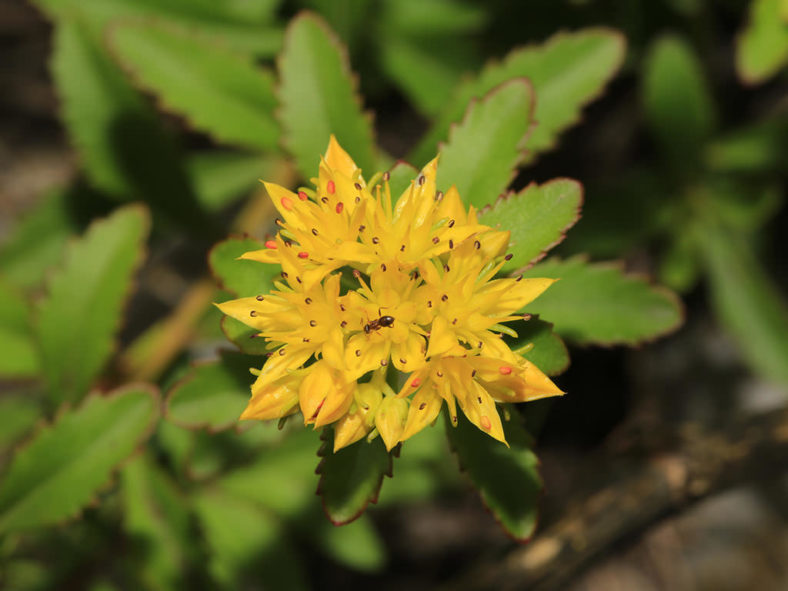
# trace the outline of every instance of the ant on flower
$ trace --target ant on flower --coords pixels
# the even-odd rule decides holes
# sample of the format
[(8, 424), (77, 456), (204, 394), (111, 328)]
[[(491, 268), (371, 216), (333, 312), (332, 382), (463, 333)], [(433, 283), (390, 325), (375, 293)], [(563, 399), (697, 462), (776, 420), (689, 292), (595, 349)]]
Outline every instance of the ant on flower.
[(381, 315), (381, 309), (379, 308), (378, 312), (379, 318), (372, 320), (368, 322), (364, 325), (364, 330), (365, 334), (369, 334), (373, 331), (376, 331), (384, 327), (391, 327), (396, 319), (389, 315)]

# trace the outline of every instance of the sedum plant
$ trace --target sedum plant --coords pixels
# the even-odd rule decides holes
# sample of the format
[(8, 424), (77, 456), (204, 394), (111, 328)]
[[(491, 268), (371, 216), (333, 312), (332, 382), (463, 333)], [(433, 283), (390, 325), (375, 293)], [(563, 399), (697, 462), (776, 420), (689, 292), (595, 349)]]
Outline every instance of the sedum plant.
[[(513, 538), (523, 541), (534, 534), (541, 483), (533, 440), (517, 403), (562, 394), (560, 375), (570, 366), (566, 342), (584, 345), (638, 345), (674, 330), (681, 322), (681, 307), (672, 292), (625, 272), (620, 264), (591, 262), (586, 256), (544, 258), (580, 217), (583, 185), (566, 177), (523, 186), (514, 178), (558, 141), (618, 70), (625, 54), (622, 34), (605, 28), (580, 29), (520, 48), (459, 80), (455, 64), (446, 72), (420, 58), (433, 32), (424, 18), (420, 30), (403, 30), (418, 2), (386, 2), (384, 70), (430, 120), (405, 164), (378, 146), (343, 44), (319, 16), (303, 12), (286, 23), (276, 16), (277, 2), (212, 2), (100, 0), (85, 2), (34, 2), (54, 24), (52, 71), (65, 129), (80, 160), (80, 179), (48, 196), (2, 247), (0, 261), (0, 376), (12, 385), (0, 402), (3, 478), (0, 484), (0, 553), (7, 588), (58, 588), (77, 573), (97, 586), (177, 589), (187, 581), (208, 588), (241, 588), (264, 572), (269, 587), (305, 588), (300, 548), (305, 545), (352, 569), (374, 572), (385, 564), (385, 549), (364, 509), (373, 501), (388, 507), (459, 487), (444, 440), (496, 519)], [(212, 278), (178, 274), (162, 260), (185, 243), (212, 243), (226, 235), (206, 255)], [(429, 2), (427, 9), (464, 16), (446, 24), (441, 36), (473, 27), (483, 20), (476, 8), (452, 13), (451, 2)], [(187, 285), (152, 318), (135, 312), (165, 284)], [(301, 412), (301, 421), (240, 425), (238, 418), (282, 419)], [(441, 73), (440, 93), (425, 93), (431, 67)], [(100, 569), (82, 541), (107, 550)], [(266, 178), (265, 195), (253, 187)]]

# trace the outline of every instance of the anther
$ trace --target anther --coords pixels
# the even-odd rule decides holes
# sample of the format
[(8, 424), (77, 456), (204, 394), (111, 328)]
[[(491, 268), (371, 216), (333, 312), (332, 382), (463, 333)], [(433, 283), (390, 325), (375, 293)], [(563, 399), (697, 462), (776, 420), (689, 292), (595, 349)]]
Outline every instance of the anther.
[(430, 308), (432, 307), (432, 302), (430, 299), (427, 303), (427, 307)]
[(455, 317), (452, 322), (452, 325), (456, 325), (458, 321), (457, 317), (456, 319)]
[(406, 246), (404, 243), (402, 246), (401, 244), (400, 251), (404, 253)]
[(365, 225), (360, 225), (359, 228), (359, 232), (360, 232), (364, 231), (365, 227)]
[(420, 404), (418, 408), (420, 409), (418, 410), (422, 410), (426, 407), (426, 403), (424, 402)]
[(275, 218), (275, 224), (279, 226), (281, 226), (283, 225), (283, 221), (279, 218)]
[(262, 301), (264, 300), (264, 296), (262, 295), (259, 295), (255, 297), (257, 301)]
[(452, 239), (450, 239), (449, 242), (449, 248), (452, 249), (454, 248), (454, 244)]
[(382, 176), (382, 180), (387, 183), (390, 179), (390, 172), (386, 171)]
[(301, 284), (302, 282), (301, 278), (298, 276), (295, 277), (295, 278), (298, 283)]
[(278, 354), (281, 356), (285, 355), (285, 348), (283, 347), (278, 350)]
[(333, 180), (329, 180), (327, 184), (326, 188), (329, 194), (334, 194), (335, 192), (335, 184)]
[(444, 271), (448, 273), (449, 271), (450, 273), (450, 268), (448, 264), (445, 264), (444, 267)]
[(380, 265), (381, 271), (385, 272), (387, 269), (386, 265), (384, 264), (382, 264)]
[(481, 248), (481, 244), (479, 240), (476, 240), (474, 243), (474, 248), (477, 249), (477, 250)]
[(305, 251), (300, 251), (297, 256), (302, 259), (305, 259), (309, 257), (309, 253)]
[(407, 360), (402, 358), (399, 359), (399, 360), (401, 364), (405, 365), (406, 363), (407, 365)]
[(273, 240), (269, 240), (265, 242), (265, 246), (270, 249), (277, 249), (277, 243)]
[(339, 305), (340, 309), (342, 312), (346, 311), (346, 309), (344, 305), (342, 304)]
[(304, 303), (308, 305), (312, 303), (312, 299), (308, 297), (306, 299), (305, 297)]
[(355, 269), (354, 269), (352, 273), (355, 278), (358, 279), (361, 277), (361, 273), (359, 270)]
[(317, 229), (313, 228), (311, 231), (311, 232), (314, 236), (318, 236), (318, 232)]
[(418, 182), (419, 186), (423, 186), (426, 181), (426, 179), (424, 175), (420, 175), (418, 178)]
[(251, 317), (255, 317), (257, 313), (256, 312), (255, 310), (251, 310), (249, 314)]
[(484, 342), (480, 341), (479, 340), (477, 348), (481, 349), (483, 347), (483, 343)]
[(508, 254), (503, 258), (507, 261), (508, 261), (512, 259), (514, 255), (511, 253), (509, 254)]
[(356, 196), (355, 199), (355, 203), (359, 203), (361, 201), (361, 197), (360, 196)]
[(356, 182), (354, 185), (357, 190), (362, 190), (362, 187), (360, 183)]
[(475, 368), (471, 373), (471, 377), (474, 378), (476, 376), (477, 372), (477, 371)]
[(292, 200), (287, 197), (282, 197), (280, 200), (281, 205), (287, 210), (292, 210), (293, 204)]
[(512, 368), (509, 366), (503, 366), (499, 367), (499, 373), (502, 375), (510, 375), (512, 372)]
[(483, 402), (481, 397), (479, 396), (478, 398), (477, 396), (477, 400), (479, 404), (483, 404), (481, 403)]
[(300, 200), (304, 201), (308, 200), (308, 195), (303, 191), (298, 191), (298, 196)]
[(413, 379), (411, 383), (411, 387), (417, 388), (416, 387), (420, 386), (421, 382), (420, 378), (417, 377)]
[(283, 271), (282, 273), (281, 271), (281, 276), (286, 279), (287, 277), (288, 279), (288, 273)]
[(433, 244), (438, 244), (439, 240), (439, 238), (437, 236), (432, 239)]
[(436, 373), (437, 377), (443, 377), (444, 374), (440, 371), (437, 371)]
[(452, 219), (448, 222), (448, 227), (451, 228), (455, 225), (455, 221), (456, 220)]
[(386, 359), (381, 359), (380, 361), (380, 365), (384, 367), (388, 365), (388, 360)]
[(335, 210), (337, 214), (339, 214), (343, 211), (344, 205), (342, 202), (338, 202), (335, 207)]
[(516, 279), (517, 282), (521, 281), (523, 279), (523, 275), (521, 275), (523, 274), (519, 275)]
[(310, 339), (308, 338), (304, 338), (301, 340), (305, 343), (309, 343), (310, 341)]
[(343, 320), (340, 324), (340, 327), (344, 328), (345, 326), (346, 328), (347, 323), (348, 322)]
[(328, 197), (324, 196), (320, 198), (322, 203), (327, 204), (329, 200)]
[(532, 318), (532, 314), (528, 313), (524, 313), (522, 316), (523, 321), (527, 321), (531, 319)]
[(355, 350), (355, 353), (356, 357), (360, 357), (361, 355), (361, 351), (362, 350), (359, 349)]
[(373, 237), (372, 239), (372, 243), (374, 244), (378, 244), (379, 242), (379, 238), (377, 237)]
[(445, 194), (441, 191), (438, 191), (436, 194), (435, 199), (437, 201), (441, 201), (444, 195)]
[(310, 320), (309, 324), (311, 328), (317, 326), (317, 322), (314, 320)]
[(447, 294), (443, 294), (441, 298), (442, 301), (445, 302), (448, 300), (448, 296)]

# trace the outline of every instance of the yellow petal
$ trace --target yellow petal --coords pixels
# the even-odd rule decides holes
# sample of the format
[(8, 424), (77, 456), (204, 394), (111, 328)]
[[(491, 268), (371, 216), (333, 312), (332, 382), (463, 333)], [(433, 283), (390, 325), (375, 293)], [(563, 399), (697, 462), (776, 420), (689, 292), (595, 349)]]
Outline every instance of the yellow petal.
[(344, 416), (335, 424), (334, 441), (334, 452), (351, 444), (367, 435), (374, 427), (375, 414), (383, 396), (379, 388), (370, 383), (358, 385), (354, 396), (356, 408), (355, 412)]
[(447, 351), (457, 343), (457, 338), (455, 333), (451, 328), (447, 320), (442, 316), (436, 316), (432, 324), (430, 331), (429, 344), (427, 356), (431, 358), (439, 356)]
[(254, 393), (246, 408), (240, 416), (241, 420), (253, 419), (266, 420), (277, 419), (295, 412), (298, 407), (298, 391), (302, 376), (294, 375), (289, 375), (266, 387), (256, 389), (252, 386)]
[(434, 421), (437, 417), (440, 411), (443, 401), (444, 400), (430, 389), (423, 388), (416, 393), (411, 402), (403, 431), (400, 437), (400, 441), (404, 441), (420, 431)]
[(472, 380), (463, 396), (457, 396), (457, 400), (463, 412), (470, 422), (482, 431), (509, 446), (506, 442), (500, 417), (494, 400), (481, 385)]
[(375, 425), (389, 451), (399, 442), (408, 414), (408, 400), (392, 396), (388, 396), (383, 399), (377, 410), (375, 418)]
[(425, 341), (423, 337), (411, 331), (406, 340), (402, 343), (396, 343), (392, 345), (391, 357), (395, 367), (399, 370), (405, 373), (418, 370), (425, 365)]
[(340, 172), (346, 176), (352, 178), (354, 173), (358, 168), (354, 161), (350, 156), (341, 146), (334, 135), (335, 134), (331, 134), (329, 141), (328, 147), (325, 154), (325, 160), (327, 165), (336, 171)]

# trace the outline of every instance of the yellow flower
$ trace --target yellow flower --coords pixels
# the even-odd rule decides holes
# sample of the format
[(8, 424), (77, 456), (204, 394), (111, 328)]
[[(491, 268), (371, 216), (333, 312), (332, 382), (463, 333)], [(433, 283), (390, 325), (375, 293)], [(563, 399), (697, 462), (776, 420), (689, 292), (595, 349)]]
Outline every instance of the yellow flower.
[(394, 202), (386, 174), (376, 175), (368, 185), (355, 163), (332, 136), (312, 188), (293, 192), (272, 183), (264, 184), (280, 216), (278, 233), (263, 249), (246, 253), (241, 258), (282, 266), (282, 278), (271, 292), (218, 304), (222, 311), (256, 329), (272, 350), (252, 387), (252, 397), (241, 418), (267, 420), (301, 412), (305, 423), (318, 428), (333, 423), (335, 451), (366, 437), (381, 436), (388, 450), (435, 421), (444, 403), (455, 422), (457, 405), (477, 428), (506, 443), (496, 403), (522, 402), (563, 393), (534, 365), (510, 350), (500, 336), (515, 333), (502, 323), (521, 318), (520, 310), (550, 286), (552, 279), (494, 278), (504, 263), (510, 234), (480, 224), (473, 206), (466, 210), (454, 186), (443, 194), (435, 188), (438, 158), (429, 163)]

